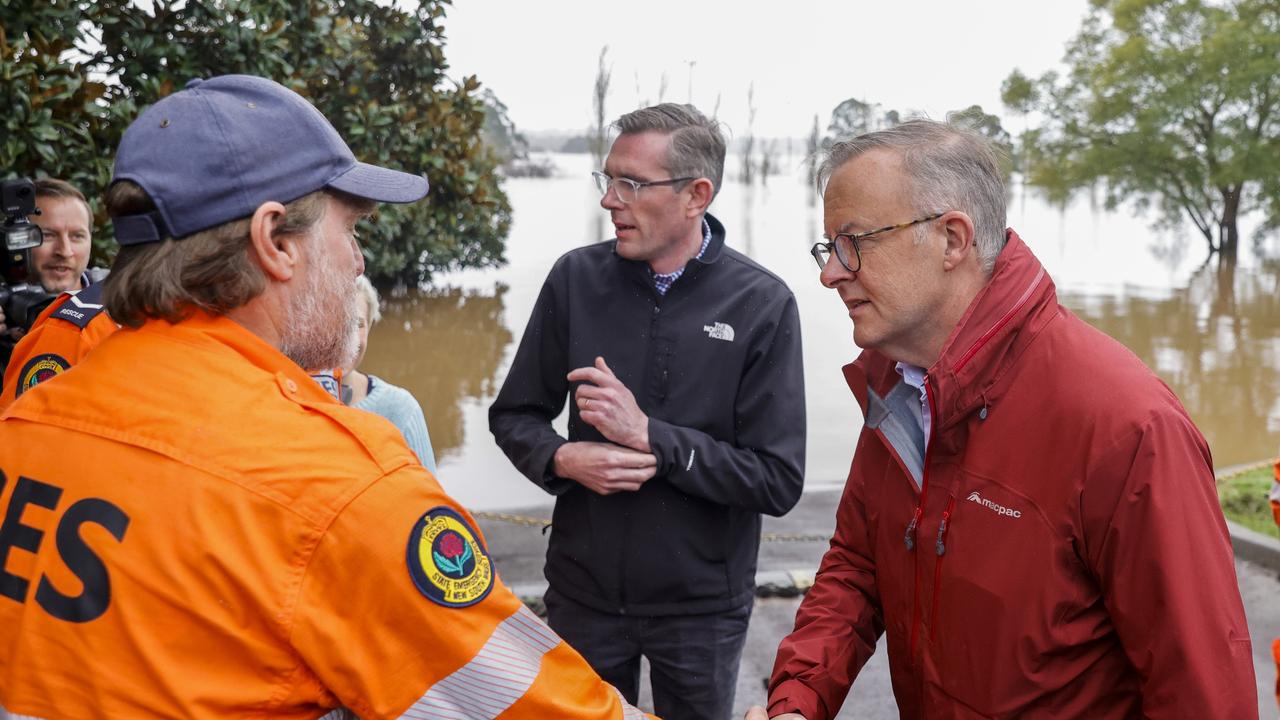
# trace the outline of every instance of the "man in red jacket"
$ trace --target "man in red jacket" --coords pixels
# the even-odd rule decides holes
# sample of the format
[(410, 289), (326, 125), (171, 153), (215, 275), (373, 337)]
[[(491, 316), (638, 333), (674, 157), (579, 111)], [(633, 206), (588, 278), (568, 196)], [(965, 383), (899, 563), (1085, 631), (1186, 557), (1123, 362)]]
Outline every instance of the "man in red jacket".
[(827, 241), (813, 247), (824, 285), (837, 291), (847, 307), (862, 354), (843, 372), (866, 417), (838, 513), (835, 534), (789, 636), (780, 645), (769, 689), (768, 711), (755, 707), (747, 717), (825, 720), (836, 715), (857, 674), (885, 634), (893, 687), (902, 718), (1256, 718), (1258, 710), (1250, 641), (1207, 445), (1172, 392), (1130, 352), (1059, 305), (1053, 283), (1026, 245), (1005, 224), (1005, 192), (994, 154), (985, 139), (930, 121), (913, 121), (833, 145), (820, 173)]
[[(1275, 522), (1280, 526), (1280, 458), (1277, 458), (1273, 465), (1273, 483), (1268, 498)], [(1277, 666), (1276, 695), (1277, 703), (1280, 704), (1280, 638), (1276, 638), (1273, 642), (1272, 647), (1273, 658)]]

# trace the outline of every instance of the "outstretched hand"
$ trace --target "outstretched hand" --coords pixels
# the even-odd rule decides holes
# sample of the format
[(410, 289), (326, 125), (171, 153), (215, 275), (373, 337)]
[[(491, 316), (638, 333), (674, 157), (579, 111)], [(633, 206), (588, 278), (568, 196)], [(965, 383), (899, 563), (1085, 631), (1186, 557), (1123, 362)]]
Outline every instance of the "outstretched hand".
[(648, 433), (648, 417), (640, 410), (633, 394), (615, 375), (602, 357), (596, 357), (594, 366), (574, 369), (567, 376), (568, 381), (581, 383), (576, 390), (575, 399), (581, 419), (594, 427), (606, 438), (615, 443), (646, 453), (651, 450)]

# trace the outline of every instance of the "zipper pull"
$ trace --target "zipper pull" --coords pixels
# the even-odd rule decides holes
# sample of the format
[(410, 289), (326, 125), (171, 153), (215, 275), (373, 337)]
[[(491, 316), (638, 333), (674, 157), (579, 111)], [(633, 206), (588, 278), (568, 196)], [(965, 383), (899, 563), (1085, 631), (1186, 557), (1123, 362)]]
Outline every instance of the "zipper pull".
[(918, 506), (907, 528), (904, 537), (904, 543), (909, 552), (914, 551), (916, 530), (922, 517), (922, 509)]
[(935, 546), (936, 554), (940, 556), (944, 555), (946, 550), (944, 539), (950, 514), (949, 510), (943, 513), (941, 522), (938, 531)]

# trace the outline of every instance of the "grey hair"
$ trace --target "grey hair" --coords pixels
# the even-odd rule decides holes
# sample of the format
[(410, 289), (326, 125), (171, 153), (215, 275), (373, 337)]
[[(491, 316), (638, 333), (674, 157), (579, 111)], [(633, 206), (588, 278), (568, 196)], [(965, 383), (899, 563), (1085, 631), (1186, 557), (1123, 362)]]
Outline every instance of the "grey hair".
[(835, 142), (826, 153), (816, 174), (818, 193), (824, 194), (831, 177), (840, 167), (868, 151), (879, 149), (894, 151), (901, 156), (905, 173), (913, 189), (912, 201), (917, 212), (928, 213), (956, 210), (966, 213), (973, 221), (979, 262), (985, 275), (990, 278), (996, 261), (1006, 242), (1006, 194), (995, 146), (984, 137), (967, 129), (927, 119), (913, 119), (889, 128)]
[(659, 132), (670, 136), (666, 169), (675, 177), (707, 178), (713, 183), (713, 198), (721, 190), (726, 152), (726, 142), (721, 130), (721, 123), (714, 119), (709, 119), (693, 106), (686, 104), (664, 103), (623, 114), (612, 124), (622, 134), (637, 134), (647, 132)]
[(360, 299), (365, 302), (368, 309), (369, 325), (371, 327), (381, 320), (380, 301), (379, 294), (366, 275), (361, 275), (356, 280), (358, 293), (357, 294)]

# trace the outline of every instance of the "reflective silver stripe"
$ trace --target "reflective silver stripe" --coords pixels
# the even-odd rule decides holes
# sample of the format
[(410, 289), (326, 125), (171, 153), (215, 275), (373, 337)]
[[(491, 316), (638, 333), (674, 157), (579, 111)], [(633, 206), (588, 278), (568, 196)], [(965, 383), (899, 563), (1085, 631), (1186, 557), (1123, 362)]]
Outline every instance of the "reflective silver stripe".
[(105, 306), (101, 304), (94, 304), (81, 301), (77, 296), (79, 292), (78, 290), (77, 293), (70, 295), (69, 299), (77, 306), (86, 309), (101, 309)]
[(0, 706), (0, 720), (43, 720), (35, 716), (24, 715), (11, 713), (2, 706)]
[(543, 656), (559, 644), (560, 638), (523, 605), (516, 612), (500, 623), (478, 653), (465, 665), (434, 685), (404, 713), (401, 717), (437, 720), (492, 720), (521, 698), (537, 677)]
[(614, 688), (623, 709), (623, 720), (647, 720), (644, 713), (629, 704), (618, 690)]
[[(467, 664), (433, 686), (400, 717), (425, 720), (493, 720), (523, 696), (536, 679), (544, 655), (559, 644), (560, 638), (523, 605), (517, 611), (500, 623), (480, 650)], [(627, 703), (615, 689), (623, 710), (623, 720), (645, 720), (643, 713)], [(339, 708), (323, 715), (319, 720), (351, 720), (357, 717), (347, 708)], [(0, 705), (0, 720), (43, 720), (32, 716), (13, 714)]]

